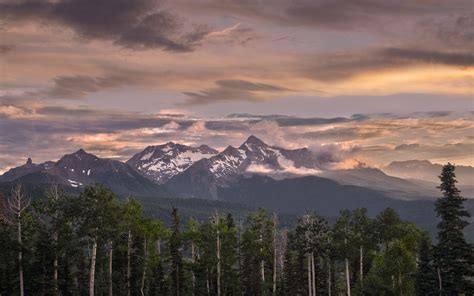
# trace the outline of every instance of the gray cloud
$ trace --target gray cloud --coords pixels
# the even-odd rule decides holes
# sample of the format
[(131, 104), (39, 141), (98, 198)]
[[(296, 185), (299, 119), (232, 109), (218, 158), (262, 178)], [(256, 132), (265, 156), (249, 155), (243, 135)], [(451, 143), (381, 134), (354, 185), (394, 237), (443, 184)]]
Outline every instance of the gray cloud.
[(46, 89), (35, 92), (30, 92), (29, 95), (43, 97), (61, 99), (73, 99), (85, 97), (87, 94), (97, 92), (106, 89), (114, 88), (131, 84), (135, 84), (138, 80), (133, 76), (122, 76), (116, 75), (101, 77), (97, 77), (82, 75), (77, 75), (75, 76), (60, 76), (54, 79), (54, 86)]
[(0, 55), (3, 54), (9, 53), (9, 52), (13, 51), (15, 47), (14, 45), (6, 44), (0, 44)]
[(474, 54), (469, 52), (470, 53), (458, 52), (445, 52), (425, 50), (416, 49), (396, 48), (388, 48), (381, 51), (381, 55), (393, 59), (405, 60), (419, 62), (428, 63), (443, 64), (457, 66), (474, 66)]
[(307, 139), (317, 140), (322, 141), (352, 141), (358, 139), (365, 139), (381, 137), (383, 134), (383, 130), (375, 130), (365, 131), (362, 129), (351, 127), (343, 127), (339, 128), (333, 128), (326, 130), (321, 131), (317, 131), (307, 132), (300, 135)]
[[(375, 20), (383, 23), (385, 17), (393, 17), (398, 19), (406, 17), (412, 17), (416, 18), (420, 16), (443, 14), (447, 12), (456, 13), (463, 13), (472, 3), (468, 0), (459, 0), (449, 1), (437, 0), (433, 1), (407, 0), (394, 1), (388, 0), (356, 0), (352, 1), (338, 0), (264, 0), (260, 1), (244, 0), (210, 0), (201, 2), (191, 7), (195, 9), (206, 9), (246, 17), (250, 17), (285, 25), (299, 26), (304, 25), (337, 29), (354, 29), (354, 25), (372, 25)], [(192, 5), (194, 0), (184, 1), (187, 5)]]
[(226, 117), (231, 118), (243, 118), (258, 119), (257, 123), (258, 122), (263, 120), (267, 120), (276, 122), (280, 126), (284, 127), (301, 126), (306, 126), (319, 125), (339, 123), (349, 122), (355, 120), (362, 120), (367, 119), (367, 116), (355, 115), (350, 118), (340, 117), (330, 118), (310, 117), (308, 118), (292, 116), (273, 114), (275, 115), (262, 115), (242, 114), (237, 114), (231, 114)]
[(322, 81), (332, 81), (343, 80), (360, 74), (393, 68), (393, 69), (407, 66), (415, 64), (439, 64), (463, 67), (470, 67), (474, 66), (474, 54), (469, 52), (457, 51), (447, 51), (428, 50), (413, 48), (382, 48), (369, 50), (348, 52), (337, 52), (320, 56), (315, 56), (309, 55), (301, 58), (302, 63), (297, 67), (296, 71), (310, 78)]
[(155, 48), (177, 52), (190, 51), (208, 32), (207, 28), (199, 26), (188, 32), (183, 32), (183, 27), (177, 16), (162, 10), (157, 10), (157, 1), (153, 0), (116, 0), (112, 1), (104, 0), (61, 0), (57, 1), (37, 0), (21, 0), (19, 1), (7, 1), (0, 4), (0, 17), (10, 22), (35, 20), (52, 25), (60, 24), (71, 28), (80, 36), (86, 39), (97, 39), (111, 41), (121, 46), (134, 49)]
[(243, 80), (233, 79), (221, 80), (216, 81), (216, 87), (211, 89), (198, 92), (183, 92), (191, 99), (187, 102), (194, 104), (203, 104), (224, 101), (257, 101), (265, 99), (258, 95), (259, 92), (270, 94), (279, 93), (290, 90), (283, 87), (268, 84), (251, 82)]

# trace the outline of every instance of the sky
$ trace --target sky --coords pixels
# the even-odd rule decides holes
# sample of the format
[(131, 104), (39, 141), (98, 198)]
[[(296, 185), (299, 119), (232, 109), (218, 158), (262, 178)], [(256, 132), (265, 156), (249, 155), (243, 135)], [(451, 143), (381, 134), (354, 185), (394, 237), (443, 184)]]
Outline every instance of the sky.
[(172, 141), (192, 145), (207, 144), (218, 149), (240, 145), (251, 133), (270, 144), (290, 148), (306, 147), (331, 159), (336, 168), (347, 168), (362, 163), (379, 168), (393, 161), (414, 159), (474, 165), (474, 6), (471, 0), (151, 0), (0, 0), (0, 172), (22, 164), (31, 156), (36, 163), (57, 159), (80, 148), (101, 156), (126, 160), (147, 146)]

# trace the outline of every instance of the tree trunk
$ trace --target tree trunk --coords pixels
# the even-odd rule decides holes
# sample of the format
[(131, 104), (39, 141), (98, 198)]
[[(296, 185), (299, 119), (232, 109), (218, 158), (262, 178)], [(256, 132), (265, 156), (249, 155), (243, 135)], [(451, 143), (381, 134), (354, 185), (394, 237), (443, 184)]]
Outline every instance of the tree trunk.
[(207, 276), (206, 277), (206, 281), (207, 295), (210, 295), (210, 290), (209, 275), (209, 271), (210, 270), (206, 269), (207, 273), (206, 271)]
[(19, 272), (20, 292), (20, 296), (24, 296), (24, 280), (23, 275), (22, 256), (22, 247), (23, 249), (22, 242), (22, 235), (21, 216), (21, 212), (18, 212), (18, 239), (19, 249), (18, 254)]
[(277, 233), (277, 218), (276, 213), (274, 213), (273, 220), (273, 245), (274, 249), (273, 264), (273, 281), (272, 294), (275, 295), (276, 295), (276, 291), (277, 271), (277, 245), (276, 241)]
[(113, 296), (113, 245), (112, 241), (109, 241), (109, 254), (108, 274), (108, 278), (109, 282), (108, 293), (109, 296)]
[(347, 257), (345, 259), (345, 272), (346, 282), (347, 296), (351, 296), (350, 276), (349, 271), (349, 261)]
[(328, 281), (327, 279), (328, 287), (328, 296), (332, 296), (332, 278), (331, 263), (332, 265), (331, 260), (328, 260)]
[(312, 280), (311, 263), (311, 254), (310, 256), (309, 254), (307, 263), (308, 275), (308, 296), (313, 296), (312, 293)]
[(442, 286), (442, 279), (440, 269), (438, 266), (437, 271), (438, 281), (439, 295), (441, 296), (442, 294), (443, 287)]
[[(264, 285), (265, 281), (265, 263), (263, 259), (261, 261), (261, 275), (262, 285)], [(263, 237), (262, 233), (260, 233), (260, 242), (261, 246), (260, 251), (261, 255), (263, 255)], [(260, 231), (262, 232), (263, 230)]]
[(404, 295), (402, 293), (402, 278), (400, 270), (398, 273), (398, 281), (400, 296)]
[(147, 239), (145, 235), (144, 240), (144, 263), (142, 276), (141, 287), (141, 295), (143, 296), (145, 295), (144, 291), (145, 287), (146, 274), (147, 264)]
[(53, 235), (53, 239), (55, 247), (53, 265), (53, 273), (54, 295), (57, 296), (59, 295), (58, 288), (58, 261), (57, 250), (58, 236), (57, 232), (54, 232)]
[(24, 193), (20, 184), (15, 186), (17, 187), (12, 188), (11, 196), (7, 200), (9, 207), (10, 211), (17, 220), (17, 238), (19, 247), (18, 254), (18, 262), (19, 266), (18, 271), (19, 272), (20, 296), (24, 296), (24, 280), (23, 276), (22, 255), (22, 226), (21, 222), (22, 218), (22, 212), (28, 208), (30, 204), (30, 199), (26, 197)]
[(127, 272), (126, 276), (127, 280), (127, 295), (130, 296), (131, 294), (131, 253), (132, 241), (132, 237), (131, 230), (128, 231), (127, 250)]
[(361, 286), (363, 283), (363, 247), (364, 246), (360, 245), (359, 253), (360, 257), (360, 263), (359, 261), (360, 265), (360, 270), (359, 273), (360, 271), (360, 276)]
[(311, 260), (312, 282), (312, 295), (315, 296), (316, 296), (316, 285), (315, 270), (314, 253), (315, 252), (311, 252)]
[[(238, 222), (238, 274), (240, 275), (242, 274), (242, 270), (241, 249), (241, 218), (239, 215)], [(238, 285), (239, 289), (239, 294), (242, 296), (244, 295), (241, 284)]]
[(219, 223), (219, 217), (216, 213), (216, 218), (217, 238), (217, 247), (216, 245), (217, 255), (217, 296), (221, 296), (221, 250), (220, 236)]
[(97, 247), (97, 241), (94, 237), (92, 248), (91, 263), (90, 269), (89, 286), (89, 296), (94, 296), (95, 286), (95, 274)]
[[(195, 244), (193, 239), (191, 242), (191, 253), (192, 263), (194, 266), (195, 260)], [(194, 270), (192, 270), (192, 295), (194, 296), (195, 294), (195, 288), (196, 276), (195, 278)]]

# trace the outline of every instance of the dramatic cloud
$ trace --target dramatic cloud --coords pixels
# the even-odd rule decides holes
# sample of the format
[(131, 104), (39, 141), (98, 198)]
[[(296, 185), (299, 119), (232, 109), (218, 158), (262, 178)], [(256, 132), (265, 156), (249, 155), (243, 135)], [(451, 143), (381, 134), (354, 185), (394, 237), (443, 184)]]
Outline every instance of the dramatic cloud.
[(199, 92), (185, 92), (184, 94), (190, 97), (190, 103), (194, 104), (203, 103), (210, 103), (218, 101), (230, 101), (234, 100), (253, 101), (264, 100), (279, 93), (281, 94), (290, 90), (283, 87), (262, 83), (257, 83), (241, 80), (233, 79), (235, 80), (222, 80), (216, 81), (217, 87), (207, 90)]
[(32, 107), (4, 105), (0, 108), (0, 146), (2, 162), (0, 167), (5, 168), (22, 161), (27, 157), (32, 157), (37, 161), (54, 160), (66, 153), (82, 148), (102, 156), (113, 157), (126, 160), (134, 153), (149, 145), (172, 141), (195, 145), (208, 144), (220, 150), (230, 144), (238, 147), (250, 134), (254, 134), (270, 144), (290, 148), (309, 147), (321, 163), (331, 167), (348, 167), (358, 165), (360, 161), (371, 165), (382, 166), (393, 160), (418, 159), (427, 159), (435, 161), (450, 160), (460, 163), (470, 164), (469, 159), (474, 143), (469, 137), (474, 131), (473, 118), (458, 119), (466, 115), (447, 112), (407, 114), (403, 115), (389, 114), (355, 115), (351, 117), (319, 118), (306, 118), (293, 116), (273, 115), (234, 114), (223, 118), (197, 118), (190, 115), (164, 112), (160, 114), (147, 114), (111, 110), (53, 105)]
[(36, 0), (21, 0), (19, 1), (3, 1), (0, 5), (0, 16), (10, 22), (27, 21), (36, 20), (53, 26), (59, 24), (72, 29), (80, 36), (86, 39), (95, 39), (111, 41), (120, 46), (136, 49), (155, 48), (178, 52), (190, 51), (209, 32), (204, 26), (198, 26), (189, 32), (184, 32), (178, 17), (166, 11), (158, 10), (157, 1), (153, 0), (138, 0), (134, 1), (122, 0), (109, 1), (105, 0), (62, 0), (58, 1)]
[(389, 58), (417, 61), (418, 62), (433, 63), (450, 65), (459, 66), (474, 66), (474, 55), (472, 52), (466, 53), (460, 53), (442, 52), (413, 49), (393, 48), (389, 48), (382, 51), (382, 55), (386, 56)]
[(205, 143), (220, 149), (229, 144), (238, 145), (252, 133), (269, 143), (289, 148), (308, 147), (326, 164), (343, 168), (364, 164), (381, 166), (393, 160), (424, 159), (472, 164), (473, 123), (472, 96), (474, 73), (474, 17), (471, 0), (377, 0), (125, 0), (0, 0), (1, 43), (0, 50), (0, 170), (24, 161), (25, 157), (32, 156), (37, 161), (54, 159), (81, 147), (103, 156), (125, 159), (147, 145), (172, 141), (195, 145)]

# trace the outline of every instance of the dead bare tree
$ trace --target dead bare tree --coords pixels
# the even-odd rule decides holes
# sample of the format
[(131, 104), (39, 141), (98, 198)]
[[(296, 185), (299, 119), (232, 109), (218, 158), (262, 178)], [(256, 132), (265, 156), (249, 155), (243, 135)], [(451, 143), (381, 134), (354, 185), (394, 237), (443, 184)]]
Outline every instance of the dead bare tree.
[(219, 215), (217, 211), (216, 210), (215, 216), (216, 236), (216, 244), (217, 274), (217, 295), (220, 296), (221, 294), (221, 243), (220, 238), (219, 219)]
[(17, 242), (19, 247), (18, 252), (18, 265), (20, 292), (20, 296), (24, 296), (24, 287), (23, 266), (22, 262), (23, 258), (23, 254), (22, 249), (23, 249), (22, 240), (22, 226), (23, 214), (25, 210), (29, 207), (31, 203), (31, 199), (27, 197), (20, 183), (12, 188), (11, 193), (8, 199), (8, 204), (9, 216), (6, 220), (17, 227)]
[(272, 291), (272, 295), (276, 295), (276, 291), (277, 273), (277, 222), (278, 224), (276, 212), (275, 214), (274, 212), (273, 219), (273, 275), (272, 282), (273, 280)]

